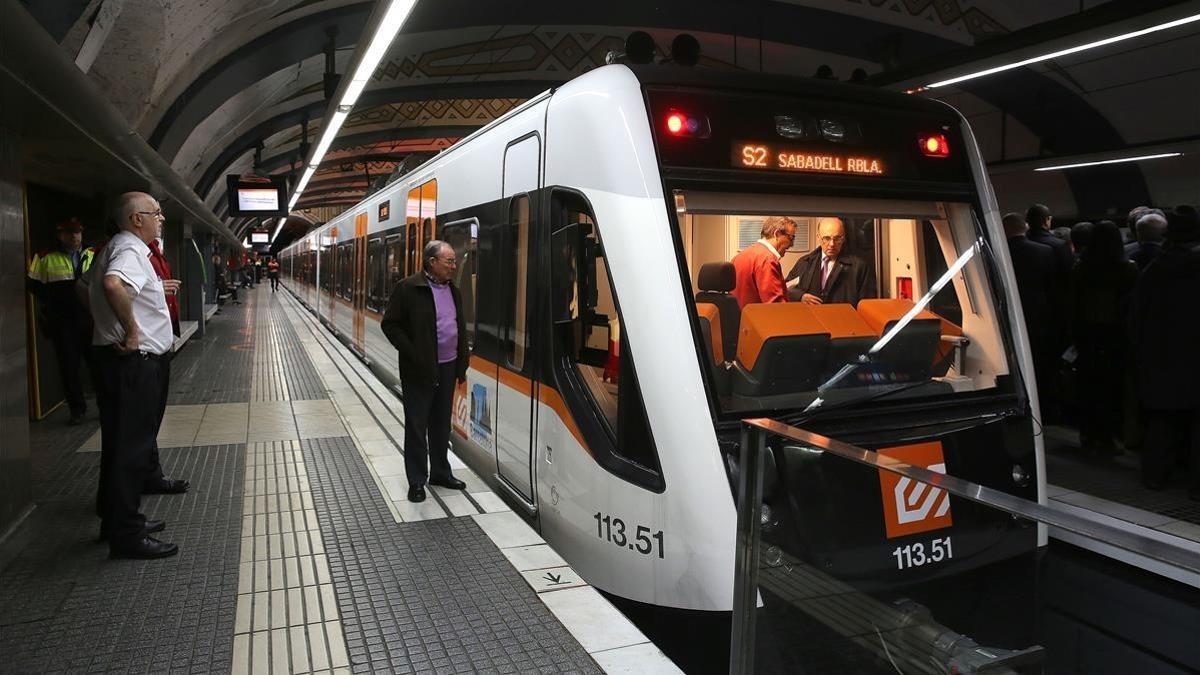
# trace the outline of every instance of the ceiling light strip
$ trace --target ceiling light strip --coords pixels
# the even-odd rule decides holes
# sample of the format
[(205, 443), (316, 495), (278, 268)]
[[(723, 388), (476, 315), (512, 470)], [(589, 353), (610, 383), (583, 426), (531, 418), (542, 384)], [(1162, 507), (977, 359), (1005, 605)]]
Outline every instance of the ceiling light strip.
[(1163, 153), (1130, 157), (1076, 163), (1041, 167), (1034, 169), (1036, 171), (1050, 171), (1113, 164), (1157, 159), (1181, 156), (1183, 152), (1168, 152)]
[(930, 88), (943, 87), (1044, 61), (1103, 46), (1192, 23), (1200, 20), (1200, 13), (1183, 18), (1115, 36), (1015, 62), (952, 78), (926, 85)]
[[(392, 0), (353, 74), (334, 113), (323, 129), (321, 137), (307, 165), (305, 172), (295, 188), (288, 207), (289, 211), (295, 208), (303, 192), (365, 87), (389, 49), (415, 5), (417, 0)], [(281, 219), (272, 240), (277, 236), (285, 219)]]

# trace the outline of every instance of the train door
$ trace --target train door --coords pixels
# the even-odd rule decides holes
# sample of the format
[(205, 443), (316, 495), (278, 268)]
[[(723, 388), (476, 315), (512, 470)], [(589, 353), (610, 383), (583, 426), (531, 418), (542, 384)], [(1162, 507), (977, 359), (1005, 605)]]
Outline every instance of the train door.
[(350, 295), (353, 312), (352, 327), (354, 346), (360, 354), (365, 354), (364, 326), (367, 291), (367, 270), (366, 261), (367, 253), (366, 238), (368, 226), (368, 214), (364, 212), (355, 215), (355, 235), (352, 252), (353, 259), (352, 266), (353, 272), (349, 281), (352, 285)]
[(327, 257), (329, 264), (327, 271), (328, 275), (327, 280), (328, 304), (327, 319), (331, 326), (337, 326), (334, 322), (334, 314), (337, 303), (339, 263), (338, 259), (340, 247), (337, 243), (338, 227), (332, 227), (329, 233), (329, 245), (327, 249)]
[(530, 238), (538, 209), (537, 201), (540, 173), (540, 137), (534, 133), (509, 143), (505, 153), (502, 192), (502, 222), (497, 250), (500, 310), (498, 323), (499, 353), (493, 386), (496, 418), (495, 449), (499, 476), (530, 504), (535, 504), (533, 487), (534, 455), (536, 428), (536, 359), (528, 358), (530, 330), (527, 324), (528, 316), (529, 279), (535, 274), (536, 257), (531, 256)]

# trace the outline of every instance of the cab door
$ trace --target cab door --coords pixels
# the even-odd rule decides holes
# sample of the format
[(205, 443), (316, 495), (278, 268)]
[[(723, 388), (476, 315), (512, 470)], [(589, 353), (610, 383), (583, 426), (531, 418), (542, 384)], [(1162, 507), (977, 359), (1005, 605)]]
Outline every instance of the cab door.
[(495, 451), (499, 478), (530, 505), (534, 505), (534, 441), (536, 433), (536, 360), (530, 356), (531, 279), (536, 277), (536, 260), (530, 242), (538, 212), (538, 191), (540, 180), (541, 138), (535, 131), (513, 140), (505, 150), (502, 185), (502, 212), (496, 244), (499, 313), (497, 324), (498, 350), (494, 381), (490, 383), (494, 394), (496, 422)]
[(368, 215), (365, 211), (355, 216), (355, 236), (354, 240), (351, 287), (351, 302), (353, 310), (352, 329), (352, 340), (355, 348), (361, 355), (365, 355), (365, 328), (364, 324), (367, 292), (367, 274), (366, 263), (367, 253), (366, 238), (368, 227)]

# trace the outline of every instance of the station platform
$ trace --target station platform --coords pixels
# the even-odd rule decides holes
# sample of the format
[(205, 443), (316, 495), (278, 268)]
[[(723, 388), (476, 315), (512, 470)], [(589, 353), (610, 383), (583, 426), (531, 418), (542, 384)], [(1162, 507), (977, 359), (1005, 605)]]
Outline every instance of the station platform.
[(452, 455), (455, 473), (469, 485), (462, 493), (434, 488), (425, 503), (408, 503), (402, 456), (403, 418), (398, 401), (284, 290), (273, 293), (265, 285), (244, 293), (242, 306), (228, 305), (174, 357), (167, 412), (158, 439), (166, 475), (191, 481), (188, 494), (144, 497), (143, 512), (168, 523), (160, 538), (180, 545), (178, 556), (158, 561), (111, 561), (100, 542), (93, 507), (99, 468), (99, 432), (94, 405), (81, 426), (68, 426), (62, 409), (31, 428), (36, 507), (0, 542), (0, 670), (8, 672), (94, 671), (280, 673), (335, 672), (679, 672), (670, 660), (600, 594), (581, 580), (551, 548), (480, 479)]

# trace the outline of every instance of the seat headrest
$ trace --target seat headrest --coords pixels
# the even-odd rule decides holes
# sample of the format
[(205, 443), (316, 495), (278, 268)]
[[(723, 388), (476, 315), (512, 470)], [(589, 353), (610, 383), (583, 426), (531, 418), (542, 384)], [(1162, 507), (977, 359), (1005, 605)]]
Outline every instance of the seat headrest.
[(698, 286), (701, 291), (719, 292), (726, 293), (730, 292), (734, 289), (736, 282), (736, 273), (733, 264), (729, 262), (704, 263), (700, 269), (698, 277)]

